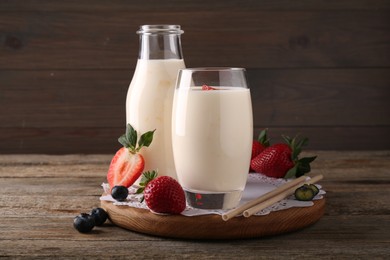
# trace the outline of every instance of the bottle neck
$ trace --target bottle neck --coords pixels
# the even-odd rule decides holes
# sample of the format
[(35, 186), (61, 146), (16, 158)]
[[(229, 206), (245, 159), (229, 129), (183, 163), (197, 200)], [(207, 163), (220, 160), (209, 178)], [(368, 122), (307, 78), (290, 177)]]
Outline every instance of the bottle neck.
[(143, 25), (137, 33), (140, 35), (140, 44), (139, 59), (183, 59), (181, 44), (181, 40), (180, 36), (183, 32), (178, 25)]

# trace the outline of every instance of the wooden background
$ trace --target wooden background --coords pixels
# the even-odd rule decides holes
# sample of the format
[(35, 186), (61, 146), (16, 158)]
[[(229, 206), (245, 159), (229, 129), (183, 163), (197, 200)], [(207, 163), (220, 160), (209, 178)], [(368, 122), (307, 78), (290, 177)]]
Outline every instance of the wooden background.
[(182, 36), (183, 52), (187, 67), (208, 66), (237, 66), (247, 68), (253, 103), (256, 135), (263, 127), (268, 127), (275, 142), (280, 134), (294, 135), (300, 133), (311, 138), (309, 149), (340, 150), (371, 150), (390, 149), (390, 1), (381, 0), (297, 1), (280, 0), (258, 1), (221, 0), (129, 1), (78, 0), (66, 1), (34, 0), (0, 0), (0, 153), (113, 153), (119, 146), (116, 140), (125, 128), (125, 97), (136, 63), (138, 51), (138, 37), (135, 32), (141, 24), (180, 24), (186, 33)]

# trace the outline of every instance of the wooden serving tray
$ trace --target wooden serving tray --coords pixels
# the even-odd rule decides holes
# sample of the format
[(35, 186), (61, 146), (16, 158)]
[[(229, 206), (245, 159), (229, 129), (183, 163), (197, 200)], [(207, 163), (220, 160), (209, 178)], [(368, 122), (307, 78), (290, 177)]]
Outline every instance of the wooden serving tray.
[(253, 216), (246, 218), (241, 216), (233, 218), (227, 221), (223, 221), (221, 216), (216, 214), (187, 217), (182, 215), (159, 215), (152, 213), (148, 210), (126, 206), (116, 206), (111, 202), (105, 201), (101, 201), (101, 205), (107, 212), (111, 221), (116, 225), (129, 230), (151, 235), (174, 238), (199, 239), (238, 239), (245, 238), (262, 237), (286, 233), (301, 229), (310, 225), (316, 222), (323, 216), (325, 209), (325, 198), (314, 201), (314, 205), (310, 207), (299, 207), (276, 211), (264, 216)]

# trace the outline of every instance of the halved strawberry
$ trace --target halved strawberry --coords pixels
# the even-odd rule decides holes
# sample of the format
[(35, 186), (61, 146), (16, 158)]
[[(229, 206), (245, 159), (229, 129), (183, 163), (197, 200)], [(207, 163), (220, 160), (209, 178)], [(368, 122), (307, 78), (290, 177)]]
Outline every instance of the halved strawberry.
[(111, 189), (115, 186), (122, 186), (129, 187), (139, 178), (143, 171), (145, 163), (144, 159), (142, 155), (138, 153), (143, 146), (147, 147), (151, 144), (153, 137), (154, 131), (150, 131), (143, 134), (138, 141), (138, 147), (137, 144), (137, 133), (129, 123), (126, 128), (126, 133), (117, 140), (125, 147), (120, 148), (116, 153), (112, 159), (109, 168), (107, 175), (107, 180)]

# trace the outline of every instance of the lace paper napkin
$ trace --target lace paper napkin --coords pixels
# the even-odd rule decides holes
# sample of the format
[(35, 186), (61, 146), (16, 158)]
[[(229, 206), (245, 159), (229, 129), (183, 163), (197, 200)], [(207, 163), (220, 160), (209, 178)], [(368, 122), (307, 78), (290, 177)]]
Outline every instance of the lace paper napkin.
[[(255, 173), (250, 173), (247, 182), (240, 204), (241, 205), (262, 195), (288, 182), (288, 180), (271, 178), (261, 174)], [(277, 211), (294, 207), (309, 207), (315, 204), (311, 201), (299, 201), (295, 199), (294, 195), (293, 195), (276, 203), (271, 206), (256, 213), (255, 215), (266, 215), (273, 211)], [(115, 205), (125, 205), (136, 208), (149, 209), (145, 203), (146, 202), (140, 203), (141, 194), (135, 194), (138, 187), (133, 185), (129, 189), (129, 195), (126, 202), (119, 202), (113, 199), (111, 195), (104, 195), (100, 197), (100, 200), (105, 201), (111, 201)], [(187, 206), (185, 210), (181, 214), (185, 216), (194, 216), (212, 214), (216, 214), (221, 215), (228, 210), (210, 210), (198, 209)], [(320, 191), (314, 199), (315, 200), (322, 199), (325, 192), (320, 185), (316, 184)], [(106, 194), (109, 194), (109, 185), (103, 182), (102, 186)]]

